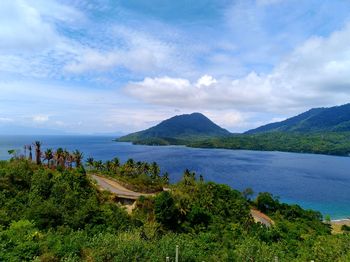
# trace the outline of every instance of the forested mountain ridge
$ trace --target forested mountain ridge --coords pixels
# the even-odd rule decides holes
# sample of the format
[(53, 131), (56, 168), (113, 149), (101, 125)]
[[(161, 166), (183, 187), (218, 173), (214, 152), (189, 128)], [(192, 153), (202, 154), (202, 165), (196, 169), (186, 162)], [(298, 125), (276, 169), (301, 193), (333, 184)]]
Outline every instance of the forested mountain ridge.
[(331, 107), (329, 108), (315, 108), (293, 117), (287, 119), (283, 121), (279, 122), (272, 123), (247, 131), (246, 134), (253, 134), (269, 132), (298, 132), (302, 133), (319, 132), (337, 132), (350, 131), (350, 104), (346, 104), (344, 105)]
[(238, 149), (266, 151), (278, 151), (322, 154), (348, 156), (350, 155), (350, 103), (344, 105), (325, 108), (317, 108), (311, 109), (303, 113), (280, 122), (271, 123), (248, 131), (239, 135), (232, 135), (227, 137), (194, 140), (185, 145), (196, 147)]

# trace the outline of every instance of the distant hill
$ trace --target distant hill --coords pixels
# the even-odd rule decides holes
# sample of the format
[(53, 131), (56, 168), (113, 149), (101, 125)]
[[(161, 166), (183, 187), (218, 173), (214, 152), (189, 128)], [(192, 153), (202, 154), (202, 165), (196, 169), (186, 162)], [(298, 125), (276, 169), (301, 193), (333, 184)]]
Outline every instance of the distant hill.
[(303, 113), (280, 122), (273, 123), (256, 128), (248, 131), (243, 134), (233, 134), (229, 136), (221, 137), (217, 137), (199, 140), (192, 140), (186, 143), (186, 146), (208, 148), (216, 148), (237, 149), (267, 151), (277, 151), (324, 154), (333, 155), (350, 156), (350, 104), (326, 108), (315, 108)]
[(350, 156), (350, 104), (328, 108), (315, 108), (296, 116), (280, 122), (273, 123), (250, 130), (243, 134), (232, 134), (214, 123), (202, 114), (198, 113), (176, 116), (164, 121), (157, 125), (146, 130), (134, 133), (121, 137), (116, 141), (127, 142), (132, 142), (135, 144), (158, 145), (183, 145), (200, 148), (216, 148), (237, 149), (267, 151), (277, 151), (311, 153)]
[(269, 124), (247, 131), (246, 134), (254, 134), (270, 132), (298, 132), (302, 133), (321, 132), (339, 132), (350, 131), (350, 104), (346, 104), (344, 105), (327, 108), (315, 108), (294, 117), (287, 119), (283, 121)]
[(157, 125), (146, 130), (130, 134), (117, 139), (117, 141), (138, 143), (141, 144), (184, 144), (184, 142), (192, 138), (206, 138), (227, 136), (231, 133), (217, 125), (201, 113), (194, 113), (190, 114), (179, 115), (163, 121)]

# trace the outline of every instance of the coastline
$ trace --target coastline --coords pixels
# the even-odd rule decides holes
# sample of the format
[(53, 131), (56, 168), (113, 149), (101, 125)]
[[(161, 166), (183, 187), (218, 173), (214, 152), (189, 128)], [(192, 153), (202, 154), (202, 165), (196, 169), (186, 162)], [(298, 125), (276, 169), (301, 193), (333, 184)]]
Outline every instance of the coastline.
[(350, 224), (350, 218), (345, 218), (343, 219), (339, 219), (331, 220), (331, 224), (340, 224), (338, 225), (342, 224), (340, 225), (346, 224)]
[(202, 149), (214, 149), (237, 150), (251, 151), (264, 152), (272, 152), (287, 153), (304, 154), (319, 155), (323, 156), (344, 157), (350, 157), (350, 153), (332, 153), (328, 151), (323, 151), (301, 150), (285, 150), (278, 148), (274, 149), (268, 148), (265, 149), (260, 147), (258, 148), (255, 147), (251, 148), (241, 147), (219, 146), (214, 146), (198, 144), (189, 143), (183, 142), (185, 143), (178, 142), (180, 143), (174, 143), (170, 142), (166, 143), (150, 143), (140, 140), (141, 141), (125, 140), (120, 140), (117, 138), (112, 141), (119, 143), (130, 143), (134, 145), (155, 146), (183, 146), (191, 148)]
[(112, 140), (115, 142), (118, 143), (129, 143), (133, 145), (138, 145), (154, 147), (169, 147), (173, 146), (180, 147), (185, 147), (197, 149), (223, 150), (242, 151), (248, 151), (274, 153), (274, 152), (283, 153), (301, 154), (310, 155), (314, 155), (332, 157), (341, 157), (348, 158), (350, 157), (350, 153), (348, 154), (334, 154), (323, 152), (302, 151), (282, 150), (265, 149), (241, 148), (235, 148), (220, 146), (204, 146), (188, 144), (185, 143), (181, 144), (170, 143), (168, 144), (150, 144), (141, 142), (127, 141), (119, 141), (118, 138)]

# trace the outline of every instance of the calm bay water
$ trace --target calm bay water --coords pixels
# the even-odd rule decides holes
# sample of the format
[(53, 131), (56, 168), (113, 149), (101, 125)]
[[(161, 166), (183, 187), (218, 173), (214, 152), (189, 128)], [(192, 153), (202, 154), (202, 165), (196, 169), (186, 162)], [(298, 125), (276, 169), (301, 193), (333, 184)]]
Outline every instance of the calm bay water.
[(171, 181), (175, 182), (181, 178), (183, 171), (187, 168), (203, 175), (206, 180), (227, 184), (236, 189), (241, 190), (250, 187), (256, 192), (270, 192), (279, 197), (283, 201), (290, 203), (296, 203), (306, 208), (314, 209), (330, 215), (332, 219), (346, 218), (350, 216), (350, 158), (320, 155), (273, 152), (263, 152), (240, 150), (208, 149), (197, 149), (178, 146), (154, 147), (149, 146), (133, 145), (129, 143), (119, 143), (112, 141), (113, 137), (79, 136), (0, 136), (0, 159), (9, 159), (8, 149), (22, 149), (24, 144), (28, 144), (36, 140), (43, 141), (43, 149), (63, 147), (69, 150), (79, 149), (84, 152), (85, 157), (91, 156), (98, 160), (107, 160), (117, 156), (122, 162), (132, 158), (138, 161), (158, 162), (163, 172), (169, 172)]

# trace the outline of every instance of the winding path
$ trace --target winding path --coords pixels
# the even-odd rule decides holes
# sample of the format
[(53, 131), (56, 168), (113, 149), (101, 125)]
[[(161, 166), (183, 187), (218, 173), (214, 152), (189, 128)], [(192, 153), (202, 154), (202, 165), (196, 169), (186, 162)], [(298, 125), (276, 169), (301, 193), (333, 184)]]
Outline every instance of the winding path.
[[(124, 187), (117, 182), (113, 180), (103, 177), (95, 175), (91, 175), (92, 178), (96, 181), (98, 186), (103, 190), (107, 190), (116, 195), (117, 197), (126, 199), (131, 200), (135, 200), (139, 198), (141, 196), (153, 196), (156, 194), (151, 194), (135, 192), (128, 189)], [(274, 221), (269, 217), (263, 213), (257, 210), (253, 209), (251, 209), (251, 214), (253, 218), (256, 223), (258, 222), (265, 225), (265, 226), (270, 227), (274, 225)]]
[(121, 198), (137, 200), (140, 196), (153, 196), (156, 194), (151, 194), (135, 192), (128, 189), (124, 187), (115, 181), (107, 178), (95, 175), (91, 175), (91, 176), (97, 183), (100, 188), (104, 190), (108, 190), (112, 193), (116, 195)]
[(251, 209), (251, 214), (253, 218), (256, 223), (259, 222), (264, 225), (268, 227), (270, 227), (274, 225), (274, 221), (269, 217), (265, 214), (257, 210), (253, 209)]

